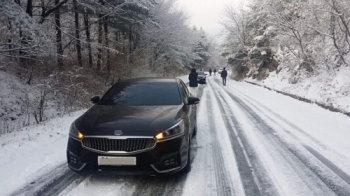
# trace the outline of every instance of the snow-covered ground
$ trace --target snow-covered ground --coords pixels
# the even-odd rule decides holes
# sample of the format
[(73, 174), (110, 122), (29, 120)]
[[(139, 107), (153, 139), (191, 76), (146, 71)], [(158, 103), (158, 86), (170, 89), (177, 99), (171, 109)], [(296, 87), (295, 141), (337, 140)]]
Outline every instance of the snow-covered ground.
[(84, 112), (82, 110), (63, 117), (54, 119), (42, 125), (30, 126), (14, 132), (0, 136), (0, 188), (0, 195), (8, 195), (14, 191), (21, 188), (28, 183), (35, 182), (40, 175), (59, 175), (50, 172), (66, 161), (66, 148), (70, 124), (79, 116)]
[(81, 177), (68, 170), (65, 164), (66, 159), (65, 154), (69, 124), (83, 111), (65, 117), (52, 120), (45, 125), (29, 127), (19, 132), (13, 133), (0, 137), (0, 174), (0, 195), (30, 195), (36, 193), (44, 195), (177, 195), (304, 195), (350, 195), (350, 131), (350, 118), (342, 114), (328, 111), (312, 104), (302, 102), (260, 87), (251, 85), (243, 82), (227, 81), (227, 86), (222, 86), (219, 76), (209, 76), (207, 85), (200, 85), (201, 101), (198, 112), (198, 133), (192, 144), (192, 170), (188, 175), (180, 174), (160, 177), (140, 176), (93, 176)]
[(309, 99), (313, 101), (321, 103), (341, 110), (345, 112), (350, 112), (350, 67), (342, 67), (337, 70), (331, 73), (328, 71), (324, 71), (317, 75), (313, 75), (309, 77), (306, 77), (294, 84), (291, 80), (293, 78), (291, 75), (292, 73), (286, 70), (282, 70), (280, 73), (276, 74), (276, 71), (271, 73), (268, 78), (262, 81), (258, 81), (250, 79), (246, 79), (248, 80), (269, 87), (273, 89), (285, 92)]
[[(29, 85), (14, 75), (0, 70), (0, 134), (11, 132), (17, 130), (28, 125), (37, 124), (34, 116), (34, 112), (37, 112), (39, 105), (41, 93), (37, 85)], [(57, 116), (62, 115), (63, 111), (58, 111), (58, 106), (59, 104), (57, 100), (46, 100), (44, 106), (44, 111), (43, 120), (51, 119)]]

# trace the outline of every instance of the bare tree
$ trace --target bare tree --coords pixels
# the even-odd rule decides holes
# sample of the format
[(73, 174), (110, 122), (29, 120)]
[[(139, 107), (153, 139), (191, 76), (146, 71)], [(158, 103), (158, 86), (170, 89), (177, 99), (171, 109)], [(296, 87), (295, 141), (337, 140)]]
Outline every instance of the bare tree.
[(243, 49), (247, 44), (249, 36), (247, 32), (246, 33), (247, 23), (246, 18), (246, 14), (243, 8), (239, 9), (239, 10), (230, 5), (231, 6), (227, 6), (224, 13), (225, 13), (225, 17), (223, 21), (221, 23), (224, 27), (230, 34), (235, 34), (240, 44), (240, 47)]
[(77, 10), (77, 4), (76, 0), (73, 1), (74, 8), (75, 24), (75, 40), (76, 44), (77, 54), (78, 65), (81, 67), (83, 66), (82, 57), (81, 49), (80, 38), (80, 31), (79, 18), (79, 14)]
[(92, 54), (91, 43), (90, 32), (89, 15), (86, 13), (84, 13), (84, 23), (85, 29), (86, 39), (88, 50), (88, 64), (89, 68), (92, 68), (93, 67)]
[(110, 53), (109, 46), (108, 32), (107, 17), (104, 20), (104, 28), (105, 42), (106, 52), (106, 56), (107, 62), (106, 60), (107, 71), (109, 75), (111, 71)]
[(98, 71), (101, 70), (102, 60), (102, 45), (103, 29), (103, 23), (102, 19), (103, 15), (99, 14), (98, 29), (98, 46), (99, 44), (98, 48), (97, 61), (97, 68), (96, 68)]
[[(62, 68), (63, 66), (63, 53), (62, 36), (61, 28), (60, 13), (60, 9), (58, 8), (56, 9), (55, 10), (55, 22), (56, 36), (57, 54), (57, 63), (59, 68)], [(56, 7), (60, 5), (60, 0), (55, 0), (55, 5)]]

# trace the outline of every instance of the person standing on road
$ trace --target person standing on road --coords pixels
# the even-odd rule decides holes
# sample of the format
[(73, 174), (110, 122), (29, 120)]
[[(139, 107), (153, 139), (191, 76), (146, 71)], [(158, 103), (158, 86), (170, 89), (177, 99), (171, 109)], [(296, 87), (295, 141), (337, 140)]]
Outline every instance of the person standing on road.
[(209, 71), (210, 77), (212, 73), (212, 69), (210, 67)]
[(198, 73), (197, 73), (195, 68), (192, 68), (190, 73), (189, 76), (189, 82), (190, 92), (192, 95), (192, 96), (196, 97), (197, 95), (198, 79)]
[(215, 68), (214, 71), (214, 75), (216, 75), (217, 70)]
[(226, 82), (227, 74), (226, 68), (224, 67), (221, 73), (222, 81), (223, 81), (223, 85), (226, 86)]

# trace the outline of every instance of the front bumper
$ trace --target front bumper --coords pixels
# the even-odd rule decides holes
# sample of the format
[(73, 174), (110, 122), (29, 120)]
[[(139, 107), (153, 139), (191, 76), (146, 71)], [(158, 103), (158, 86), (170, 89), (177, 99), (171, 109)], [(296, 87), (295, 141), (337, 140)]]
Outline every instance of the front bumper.
[[(166, 141), (156, 143), (155, 147), (149, 150), (135, 154), (125, 155), (100, 153), (91, 151), (83, 147), (81, 142), (71, 138), (68, 139), (67, 158), (68, 166), (77, 173), (94, 174), (92, 173), (111, 174), (121, 174), (119, 175), (130, 174), (134, 175), (141, 174), (151, 175), (170, 174), (175, 173), (184, 168), (187, 163), (187, 159), (188, 141), (185, 135)], [(108, 156), (131, 157), (136, 157), (136, 166), (102, 166), (98, 165), (98, 156)]]

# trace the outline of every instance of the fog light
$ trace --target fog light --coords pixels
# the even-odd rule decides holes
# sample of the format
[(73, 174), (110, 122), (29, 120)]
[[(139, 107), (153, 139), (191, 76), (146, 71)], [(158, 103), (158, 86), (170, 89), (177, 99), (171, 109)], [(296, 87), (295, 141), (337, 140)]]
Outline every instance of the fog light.
[(79, 158), (74, 154), (73, 153), (68, 151), (68, 159), (69, 163), (76, 164), (81, 164), (81, 162)]
[(163, 165), (166, 166), (173, 166), (178, 164), (176, 155), (175, 157), (170, 158), (163, 161)]

